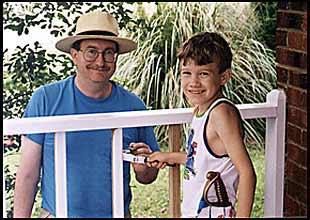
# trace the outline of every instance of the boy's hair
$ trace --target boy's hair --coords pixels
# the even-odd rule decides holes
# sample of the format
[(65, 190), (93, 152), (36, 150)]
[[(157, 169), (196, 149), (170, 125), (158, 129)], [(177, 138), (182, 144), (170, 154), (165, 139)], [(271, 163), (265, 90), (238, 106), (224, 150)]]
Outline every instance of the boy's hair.
[(219, 67), (219, 73), (221, 73), (230, 68), (231, 68), (232, 57), (232, 53), (230, 48), (228, 44), (225, 39), (216, 33), (208, 32), (202, 32), (204, 33), (199, 33), (193, 36), (186, 41), (182, 44), (177, 55), (177, 57), (185, 63), (186, 63), (188, 58), (193, 59), (197, 65), (206, 65), (213, 62), (217, 63)]

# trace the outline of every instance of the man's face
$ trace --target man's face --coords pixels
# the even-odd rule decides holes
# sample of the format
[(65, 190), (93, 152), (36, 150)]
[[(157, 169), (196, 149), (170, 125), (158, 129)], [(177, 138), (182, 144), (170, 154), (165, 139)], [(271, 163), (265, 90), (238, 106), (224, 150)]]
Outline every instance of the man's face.
[[(104, 59), (103, 53), (110, 53), (116, 52), (116, 43), (112, 41), (103, 40), (99, 39), (90, 39), (81, 41), (80, 46), (80, 50), (71, 49), (71, 53), (74, 64), (77, 66), (77, 73), (80, 78), (84, 80), (93, 82), (94, 83), (108, 83), (110, 79), (115, 71), (117, 58), (116, 57), (114, 62), (105, 62), (108, 61)], [(93, 60), (89, 59), (89, 55), (96, 54), (98, 50), (98, 57)]]

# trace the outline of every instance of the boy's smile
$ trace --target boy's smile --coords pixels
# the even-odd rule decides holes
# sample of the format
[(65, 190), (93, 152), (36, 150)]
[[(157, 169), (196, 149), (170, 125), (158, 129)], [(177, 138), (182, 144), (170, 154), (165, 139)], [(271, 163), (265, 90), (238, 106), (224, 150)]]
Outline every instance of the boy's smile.
[(224, 76), (225, 72), (220, 75), (219, 70), (217, 63), (212, 63), (205, 65), (198, 65), (191, 59), (187, 59), (186, 63), (181, 64), (181, 86), (185, 95), (189, 102), (193, 105), (199, 105), (199, 113), (204, 113), (208, 108), (211, 103), (216, 99), (222, 96), (221, 90), (221, 86), (227, 83)]

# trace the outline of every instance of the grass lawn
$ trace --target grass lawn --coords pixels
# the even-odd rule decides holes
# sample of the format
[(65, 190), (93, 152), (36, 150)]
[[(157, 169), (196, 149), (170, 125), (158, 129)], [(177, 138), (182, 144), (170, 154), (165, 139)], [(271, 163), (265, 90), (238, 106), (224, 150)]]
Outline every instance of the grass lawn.
[[(131, 211), (132, 217), (148, 217), (165, 218), (169, 217), (168, 214), (168, 172), (169, 168), (165, 168), (160, 170), (157, 178), (152, 184), (146, 185), (141, 184), (136, 181), (132, 170), (131, 177), (131, 185), (132, 189), (133, 197), (131, 205)], [(257, 177), (257, 181), (254, 204), (251, 217), (263, 217), (264, 197), (264, 154), (262, 151), (255, 149), (250, 149), (249, 152), (254, 165)], [(16, 153), (14, 150), (10, 152), (5, 154), (4, 161), (4, 167), (7, 163), (9, 166), (11, 171), (16, 172), (18, 165), (20, 157), (20, 153)], [(36, 201), (33, 212), (32, 217), (37, 217), (39, 213), (40, 208), (41, 198), (40, 193), (37, 193)], [(12, 189), (6, 196), (7, 197), (6, 208), (8, 209), (12, 207), (13, 191)], [(183, 174), (182, 170), (184, 166), (181, 166), (181, 175)], [(182, 175), (181, 178), (182, 181)]]

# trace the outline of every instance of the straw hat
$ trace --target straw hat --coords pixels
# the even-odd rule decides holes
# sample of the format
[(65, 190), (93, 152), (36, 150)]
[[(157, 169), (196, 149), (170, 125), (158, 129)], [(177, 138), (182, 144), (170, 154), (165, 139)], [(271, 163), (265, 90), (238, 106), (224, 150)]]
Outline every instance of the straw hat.
[(136, 49), (137, 45), (134, 41), (126, 38), (122, 38), (118, 37), (119, 31), (118, 32), (119, 27), (117, 22), (115, 18), (109, 14), (104, 12), (96, 11), (95, 12), (91, 12), (81, 16), (77, 21), (76, 31), (74, 36), (70, 36), (60, 40), (56, 44), (56, 48), (64, 52), (69, 53), (73, 43), (79, 40), (90, 39), (97, 39), (110, 40), (118, 43), (119, 54), (126, 53)]

